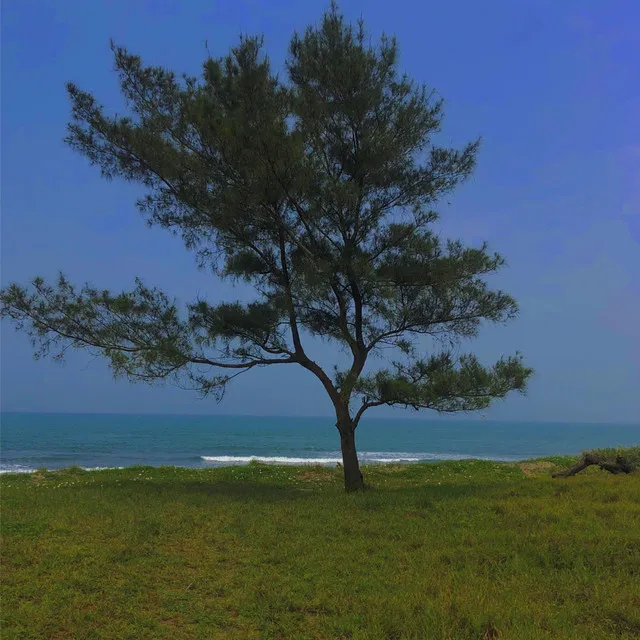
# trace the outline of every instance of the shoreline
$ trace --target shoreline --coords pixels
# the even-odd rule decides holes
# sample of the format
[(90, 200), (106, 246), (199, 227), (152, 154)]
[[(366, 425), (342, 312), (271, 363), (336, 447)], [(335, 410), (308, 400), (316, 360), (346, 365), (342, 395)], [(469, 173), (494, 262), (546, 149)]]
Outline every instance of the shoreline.
[[(204, 466), (162, 465), (152, 465), (138, 464), (123, 466), (106, 466), (86, 467), (75, 465), (50, 469), (46, 467), (17, 469), (0, 469), (0, 477), (30, 475), (38, 473), (57, 473), (62, 472), (89, 473), (105, 471), (150, 470), (158, 471), (177, 470), (195, 472), (202, 472), (225, 469), (242, 469), (260, 467), (270, 469), (305, 470), (314, 469), (333, 470), (342, 468), (341, 460), (321, 463), (312, 458), (308, 463), (297, 461), (293, 463), (266, 462), (258, 457), (254, 457), (243, 462), (211, 464)], [(502, 459), (483, 457), (465, 457), (406, 460), (407, 459), (392, 459), (374, 462), (360, 462), (362, 469), (387, 467), (394, 468), (401, 467), (443, 465), (459, 463), (488, 463), (508, 466), (525, 464), (548, 463), (568, 463), (578, 458), (580, 454), (571, 455), (544, 456), (543, 457)]]

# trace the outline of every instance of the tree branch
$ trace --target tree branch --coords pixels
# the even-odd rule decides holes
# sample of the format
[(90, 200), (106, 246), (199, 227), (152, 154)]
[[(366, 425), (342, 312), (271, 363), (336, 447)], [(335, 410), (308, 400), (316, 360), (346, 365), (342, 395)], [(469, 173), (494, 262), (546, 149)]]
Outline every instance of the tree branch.
[(355, 426), (354, 428), (358, 426), (360, 420), (365, 411), (373, 407), (380, 406), (386, 403), (382, 401), (375, 401), (371, 402), (365, 401), (361, 405), (356, 414), (353, 421)]

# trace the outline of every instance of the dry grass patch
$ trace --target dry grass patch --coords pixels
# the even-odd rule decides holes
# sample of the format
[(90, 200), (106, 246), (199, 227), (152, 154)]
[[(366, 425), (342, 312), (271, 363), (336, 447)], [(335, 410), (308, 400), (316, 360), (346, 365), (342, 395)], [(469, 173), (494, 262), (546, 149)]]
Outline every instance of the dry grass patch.
[(524, 474), (528, 476), (547, 475), (553, 470), (557, 468), (557, 465), (549, 461), (537, 461), (532, 462), (523, 462), (518, 465)]
[(311, 469), (296, 474), (296, 479), (311, 482), (328, 482), (334, 479), (335, 473), (332, 472), (323, 467), (319, 467)]

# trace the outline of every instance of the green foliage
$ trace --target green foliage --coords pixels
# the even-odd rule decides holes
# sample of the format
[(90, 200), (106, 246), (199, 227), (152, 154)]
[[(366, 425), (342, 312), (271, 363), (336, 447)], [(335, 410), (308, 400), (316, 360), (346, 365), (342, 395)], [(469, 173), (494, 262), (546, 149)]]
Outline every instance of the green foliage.
[[(144, 186), (147, 192), (137, 205), (148, 221), (182, 237), (199, 262), (221, 277), (241, 279), (254, 286), (257, 297), (252, 304), (194, 302), (183, 312), (161, 292), (138, 283), (131, 293), (112, 294), (86, 286), (78, 291), (62, 277), (53, 287), (36, 278), (30, 288), (12, 285), (0, 292), (1, 313), (31, 335), (40, 355), (54, 344), (95, 349), (108, 357), (116, 374), (148, 382), (173, 376), (205, 393), (220, 392), (231, 378), (258, 365), (299, 364), (320, 378), (345, 429), (353, 429), (366, 408), (386, 403), (448, 411), (482, 408), (513, 390), (523, 391), (532, 372), (515, 356), (484, 368), (473, 356), (453, 357), (458, 341), (476, 336), (483, 322), (504, 323), (517, 314), (517, 303), (504, 292), (491, 290), (484, 279), (504, 266), (504, 259), (484, 245), (473, 249), (456, 240), (441, 242), (432, 229), (438, 201), (466, 179), (474, 169), (478, 140), (456, 150), (439, 146), (434, 138), (441, 128), (443, 102), (432, 92), (399, 72), (397, 42), (388, 36), (371, 45), (362, 24), (348, 25), (334, 3), (320, 24), (292, 37), (284, 78), (275, 74), (262, 50), (262, 39), (246, 37), (223, 58), (204, 60), (201, 78), (181, 76), (160, 67), (150, 67), (121, 47), (112, 45), (120, 86), (129, 114), (110, 116), (93, 95), (69, 83), (72, 117), (66, 142), (110, 178), (120, 178)], [(309, 334), (340, 343), (353, 355), (351, 366), (333, 381), (307, 354), (303, 343)], [(371, 354), (393, 346), (406, 358), (392, 370), (362, 375)], [(451, 346), (444, 354), (424, 343), (429, 337)]]
[(353, 390), (363, 396), (365, 404), (373, 406), (377, 404), (400, 405), (418, 410), (424, 408), (436, 409), (441, 412), (470, 411), (488, 407), (492, 399), (503, 397), (514, 389), (523, 390), (531, 370), (523, 366), (519, 357), (499, 360), (491, 369), (484, 368), (474, 355), (461, 355), (457, 366), (449, 353), (443, 353), (424, 360), (415, 360), (408, 366), (397, 362), (392, 371), (382, 370), (370, 376), (361, 376)]
[(149, 378), (164, 378), (171, 370), (182, 367), (188, 358), (189, 342), (175, 306), (164, 294), (156, 289), (149, 289), (138, 279), (134, 291), (115, 295), (86, 285), (79, 291), (60, 274), (56, 286), (47, 285), (40, 277), (33, 280), (31, 292), (14, 284), (2, 291), (3, 315), (13, 319), (19, 329), (25, 329), (30, 332), (38, 358), (48, 354), (51, 348), (61, 344), (66, 346), (53, 357), (61, 358), (67, 346), (99, 349), (110, 359), (115, 372)]
[(583, 455), (590, 455), (598, 458), (605, 462), (615, 463), (618, 462), (630, 468), (631, 470), (636, 471), (640, 469), (640, 446), (635, 446), (631, 447), (602, 448), (585, 451)]
[(2, 539), (2, 638), (223, 638), (242, 640), (279, 638), (377, 640), (396, 638), (412, 640), (532, 640), (635, 639), (640, 631), (639, 585), (640, 549), (640, 475), (616, 476), (597, 470), (560, 484), (550, 478), (552, 470), (570, 465), (574, 460), (556, 458), (517, 464), (474, 461), (367, 467), (368, 491), (351, 495), (342, 492), (340, 469), (316, 467), (274, 467), (260, 464), (205, 470), (142, 467), (86, 472), (74, 469), (43, 473), (1, 476)]

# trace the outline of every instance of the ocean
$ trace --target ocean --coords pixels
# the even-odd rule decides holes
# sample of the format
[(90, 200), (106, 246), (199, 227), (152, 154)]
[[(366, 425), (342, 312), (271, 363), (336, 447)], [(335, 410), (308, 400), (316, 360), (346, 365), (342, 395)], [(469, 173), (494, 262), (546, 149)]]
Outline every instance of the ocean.
[[(335, 464), (340, 461), (338, 434), (330, 418), (167, 415), (2, 413), (0, 417), (0, 472), (28, 472), (40, 468), (55, 469), (78, 465), (86, 469), (147, 465), (156, 466), (169, 465), (198, 468), (247, 463), (252, 460), (278, 464)], [(576, 454), (589, 447), (640, 445), (640, 425), (536, 423), (513, 423), (478, 420), (374, 418), (362, 422), (355, 433), (361, 463), (404, 462), (476, 458), (507, 461), (562, 454)]]

